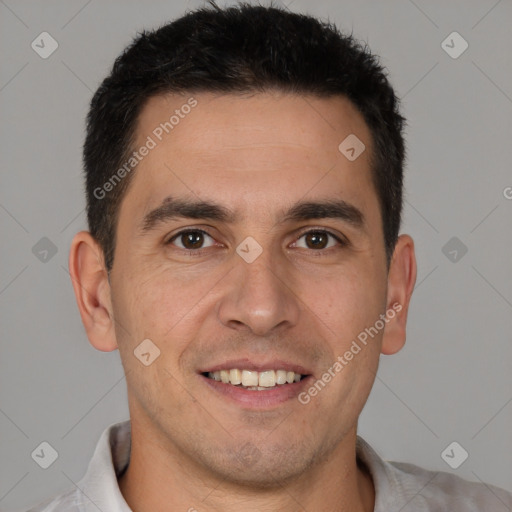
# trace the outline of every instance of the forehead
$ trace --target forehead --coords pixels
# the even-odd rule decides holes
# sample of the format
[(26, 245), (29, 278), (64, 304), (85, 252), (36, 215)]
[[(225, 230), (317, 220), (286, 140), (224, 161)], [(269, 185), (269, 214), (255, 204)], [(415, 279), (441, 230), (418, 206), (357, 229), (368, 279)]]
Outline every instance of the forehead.
[[(261, 93), (250, 95), (221, 95), (209, 93), (156, 96), (149, 99), (138, 119), (134, 148), (152, 147), (137, 164), (132, 184), (125, 199), (132, 209), (146, 212), (170, 195), (205, 199), (218, 198), (239, 210), (256, 202), (268, 211), (281, 210), (283, 203), (291, 204), (301, 197), (308, 198), (318, 195), (358, 196), (360, 204), (368, 201), (368, 191), (372, 192), (369, 157), (372, 149), (370, 132), (363, 118), (354, 105), (344, 97), (323, 98), (279, 93)], [(367, 147), (356, 160), (350, 161), (338, 148), (348, 136), (355, 136)]]
[[(149, 98), (139, 116), (136, 134), (139, 141), (152, 134), (157, 142), (172, 142), (159, 139), (171, 139), (165, 135), (172, 135), (176, 153), (182, 149), (181, 142), (186, 142), (186, 151), (228, 149), (234, 152), (241, 146), (276, 145), (288, 144), (323, 153), (329, 144), (337, 155), (340, 136), (354, 134), (370, 143), (370, 134), (361, 114), (347, 98), (340, 96), (325, 98), (277, 92), (257, 93), (248, 95), (202, 93), (197, 94), (168, 94)], [(200, 126), (203, 130), (195, 131)]]

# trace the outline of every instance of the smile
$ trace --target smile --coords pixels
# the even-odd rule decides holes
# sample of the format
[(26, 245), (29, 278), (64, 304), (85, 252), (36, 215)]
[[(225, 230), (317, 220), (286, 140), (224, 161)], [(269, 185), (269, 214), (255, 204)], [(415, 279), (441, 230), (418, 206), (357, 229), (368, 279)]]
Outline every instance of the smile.
[(265, 370), (260, 372), (251, 370), (228, 369), (211, 372), (206, 372), (202, 374), (210, 379), (253, 391), (259, 391), (271, 389), (283, 385), (299, 382), (304, 376), (293, 371), (287, 371), (282, 369), (276, 370)]

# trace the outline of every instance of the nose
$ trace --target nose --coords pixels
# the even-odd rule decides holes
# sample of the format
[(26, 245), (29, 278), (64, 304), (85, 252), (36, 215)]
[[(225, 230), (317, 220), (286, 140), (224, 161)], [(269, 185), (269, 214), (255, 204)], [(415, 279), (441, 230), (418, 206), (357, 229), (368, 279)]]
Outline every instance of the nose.
[(300, 300), (295, 290), (292, 276), (284, 261), (280, 261), (269, 252), (265, 250), (253, 263), (248, 263), (240, 258), (235, 267), (225, 278), (225, 290), (218, 304), (217, 314), (222, 324), (233, 329), (242, 330), (250, 330), (252, 334), (259, 336), (267, 336), (275, 330), (295, 326), (300, 318)]

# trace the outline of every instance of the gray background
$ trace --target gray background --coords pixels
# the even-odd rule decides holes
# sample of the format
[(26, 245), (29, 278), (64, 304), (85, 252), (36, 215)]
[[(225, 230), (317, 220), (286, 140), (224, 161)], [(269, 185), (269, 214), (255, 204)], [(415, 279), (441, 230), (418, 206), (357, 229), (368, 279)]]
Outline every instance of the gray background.
[[(512, 356), (512, 180), (512, 82), (512, 2), (505, 0), (449, 1), (284, 0), (291, 10), (308, 12), (337, 23), (340, 28), (369, 43), (387, 67), (408, 119), (408, 154), (404, 231), (415, 238), (418, 262), (418, 280), (411, 304), (407, 345), (399, 355), (382, 357), (379, 375), (360, 421), (360, 432), (383, 457), (451, 472), (475, 481), (483, 480), (512, 491), (512, 385), (510, 375)], [(118, 352), (102, 353), (89, 346), (78, 312), (67, 268), (68, 247), (75, 232), (86, 227), (81, 172), (81, 149), (84, 121), (91, 95), (117, 56), (139, 29), (153, 28), (202, 3), (198, 1), (26, 1), (0, 0), (2, 64), (0, 74), (1, 137), (2, 143), (0, 205), (2, 243), (0, 275), (1, 341), (0, 374), (0, 510), (23, 510), (42, 499), (72, 487), (83, 475), (99, 436), (108, 425), (128, 418), (126, 387)], [(469, 451), (469, 457), (456, 471), (449, 468), (440, 455), (453, 440)], [(44, 440), (58, 450), (59, 458), (45, 471), (35, 463), (30, 454)], [(48, 59), (41, 59), (30, 44), (42, 31), (48, 31), (60, 46)], [(453, 60), (440, 45), (455, 30), (470, 44), (464, 53)], [(31, 250), (44, 236), (51, 240), (58, 252), (42, 262)], [(455, 245), (442, 249), (453, 236)], [(497, 500), (496, 510), (506, 510)]]

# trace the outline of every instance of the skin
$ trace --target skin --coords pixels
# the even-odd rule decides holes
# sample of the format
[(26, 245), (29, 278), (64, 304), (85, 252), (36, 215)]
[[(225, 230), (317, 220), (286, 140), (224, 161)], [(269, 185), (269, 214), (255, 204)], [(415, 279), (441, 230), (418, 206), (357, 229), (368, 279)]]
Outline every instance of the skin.
[[(79, 232), (72, 241), (69, 264), (78, 306), (90, 343), (101, 352), (119, 349), (126, 376), (132, 431), (131, 465), (118, 483), (129, 506), (137, 512), (183, 510), (238, 512), (315, 510), (360, 512), (374, 510), (375, 493), (371, 476), (357, 463), (355, 452), (357, 421), (375, 380), (380, 354), (394, 354), (405, 344), (407, 311), (416, 278), (414, 243), (409, 235), (400, 235), (388, 270), (378, 198), (371, 180), (369, 157), (372, 147), (370, 131), (354, 106), (345, 97), (319, 98), (268, 92), (250, 95), (193, 94), (198, 104), (139, 164), (120, 209), (114, 263), (109, 283), (100, 247), (87, 231)], [(231, 402), (205, 384), (197, 369), (238, 357), (287, 359), (307, 366), (317, 380), (350, 346), (353, 340), (397, 302), (403, 309), (305, 406), (295, 398), (260, 411)], [(169, 196), (211, 200), (240, 212), (240, 220), (231, 224), (195, 219), (170, 219), (142, 237), (138, 230), (143, 216)], [(362, 230), (340, 219), (326, 218), (280, 224), (278, 212), (299, 200), (327, 199), (343, 199), (360, 209), (366, 220)], [(139, 117), (136, 148), (140, 146), (158, 125), (184, 104), (189, 96), (166, 95), (150, 98)], [(183, 237), (174, 240), (174, 245), (164, 245), (181, 228), (205, 229), (204, 252), (197, 257), (187, 254)], [(326, 248), (317, 248), (301, 231), (315, 227), (346, 238), (349, 243), (341, 246), (331, 237)], [(366, 150), (352, 163), (337, 148), (351, 132), (364, 142)], [(160, 349), (160, 356), (149, 366), (142, 365), (132, 352), (147, 337)], [(264, 249), (261, 255), (250, 265), (237, 254), (236, 247), (249, 235)], [(247, 442), (258, 456), (244, 459)]]

